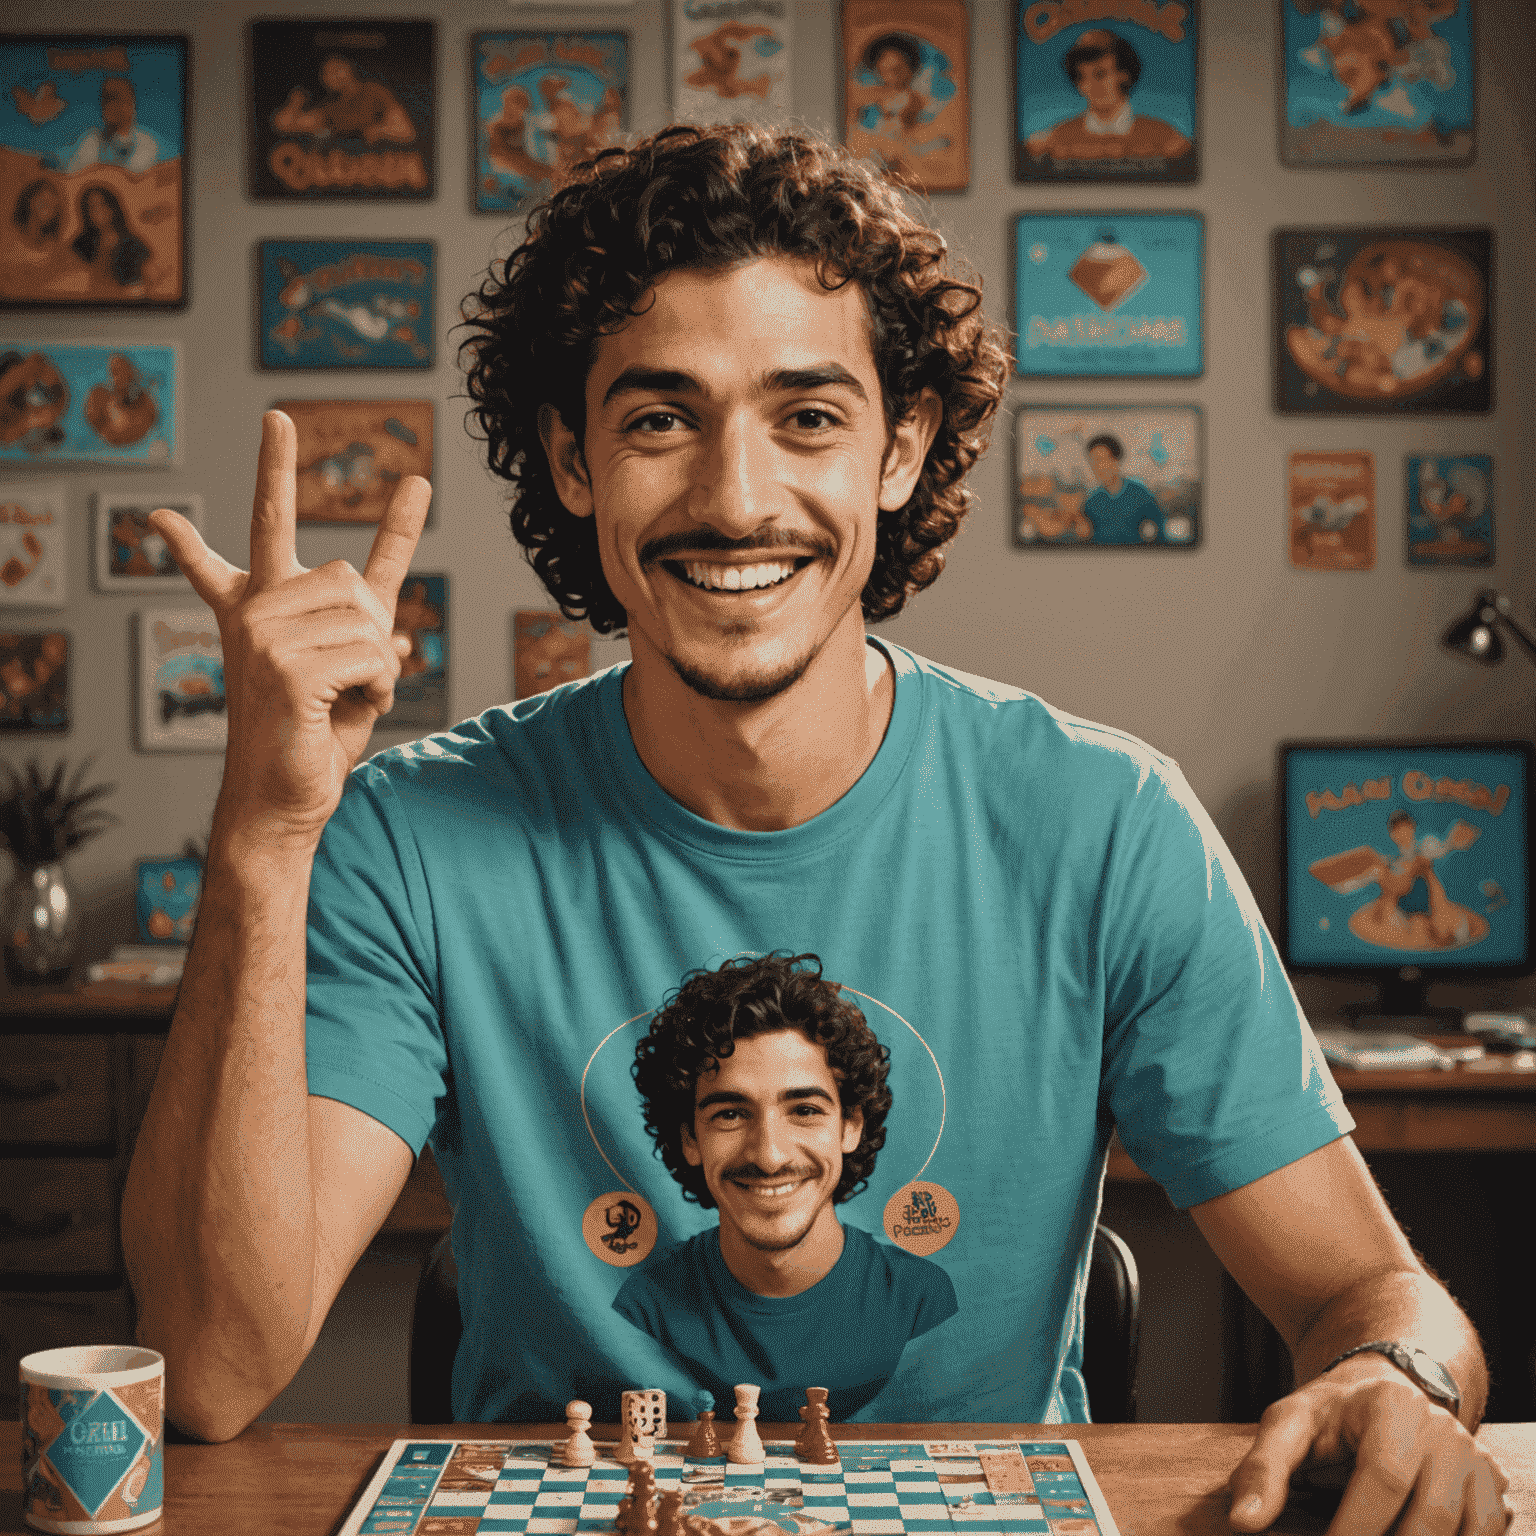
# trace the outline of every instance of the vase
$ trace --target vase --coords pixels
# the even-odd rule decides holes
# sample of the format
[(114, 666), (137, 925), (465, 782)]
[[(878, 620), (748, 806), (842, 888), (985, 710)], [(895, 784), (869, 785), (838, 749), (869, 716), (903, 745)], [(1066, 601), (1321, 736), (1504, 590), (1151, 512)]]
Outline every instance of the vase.
[(57, 985), (69, 982), (78, 944), (78, 907), (61, 861), (18, 868), (5, 890), (3, 900), (3, 926), (6, 974), (12, 983), (19, 985)]

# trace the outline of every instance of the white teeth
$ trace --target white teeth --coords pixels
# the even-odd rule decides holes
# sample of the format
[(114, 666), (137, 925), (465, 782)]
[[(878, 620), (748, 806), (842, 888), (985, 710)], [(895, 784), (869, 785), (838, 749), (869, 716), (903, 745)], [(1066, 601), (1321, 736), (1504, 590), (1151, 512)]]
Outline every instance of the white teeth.
[(695, 585), (714, 590), (749, 590), (772, 585), (794, 573), (794, 562), (763, 563), (745, 567), (697, 562), (688, 562), (685, 568), (689, 580)]

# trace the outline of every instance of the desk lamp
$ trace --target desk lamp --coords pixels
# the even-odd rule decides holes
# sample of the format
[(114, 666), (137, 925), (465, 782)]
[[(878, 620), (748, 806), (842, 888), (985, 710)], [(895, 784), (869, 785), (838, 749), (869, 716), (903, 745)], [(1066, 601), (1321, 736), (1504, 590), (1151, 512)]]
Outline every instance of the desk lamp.
[(1443, 634), (1441, 642), (1447, 649), (1489, 665), (1498, 664), (1503, 658), (1505, 648), (1499, 630), (1507, 630), (1531, 659), (1536, 663), (1536, 639), (1518, 624), (1512, 615), (1512, 603), (1506, 596), (1491, 589), (1484, 589), (1478, 595), (1471, 612), (1453, 623)]

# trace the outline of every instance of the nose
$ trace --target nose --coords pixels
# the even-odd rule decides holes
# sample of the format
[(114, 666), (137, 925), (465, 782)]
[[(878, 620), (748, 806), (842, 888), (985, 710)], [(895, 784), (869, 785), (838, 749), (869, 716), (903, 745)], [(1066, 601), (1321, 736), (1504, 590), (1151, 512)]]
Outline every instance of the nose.
[(769, 1113), (754, 1120), (747, 1157), (765, 1174), (773, 1174), (793, 1161), (787, 1122), (779, 1114)]
[(743, 414), (727, 416), (708, 436), (708, 450), (699, 456), (696, 477), (690, 489), (689, 514), (695, 521), (708, 524), (730, 538), (743, 538), (772, 517), (772, 448)]

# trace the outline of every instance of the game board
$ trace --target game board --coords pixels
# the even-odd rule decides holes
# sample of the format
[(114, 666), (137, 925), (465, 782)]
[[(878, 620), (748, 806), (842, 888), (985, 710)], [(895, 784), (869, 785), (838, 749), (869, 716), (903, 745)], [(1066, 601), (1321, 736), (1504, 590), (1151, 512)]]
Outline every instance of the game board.
[[(1026, 1442), (1012, 1440), (840, 1442), (837, 1465), (800, 1463), (790, 1441), (768, 1441), (764, 1466), (743, 1468), (719, 1458), (701, 1461), (685, 1455), (686, 1440), (658, 1441), (653, 1463), (658, 1491), (682, 1489), (689, 1536), (808, 1536), (839, 1530), (865, 1536), (1118, 1536), (1118, 1530), (1077, 1441)], [(501, 1532), (537, 1536), (609, 1536), (629, 1472), (603, 1445), (592, 1467), (566, 1468), (558, 1462), (559, 1442), (396, 1440), (342, 1527), (339, 1536), (486, 1536)]]

